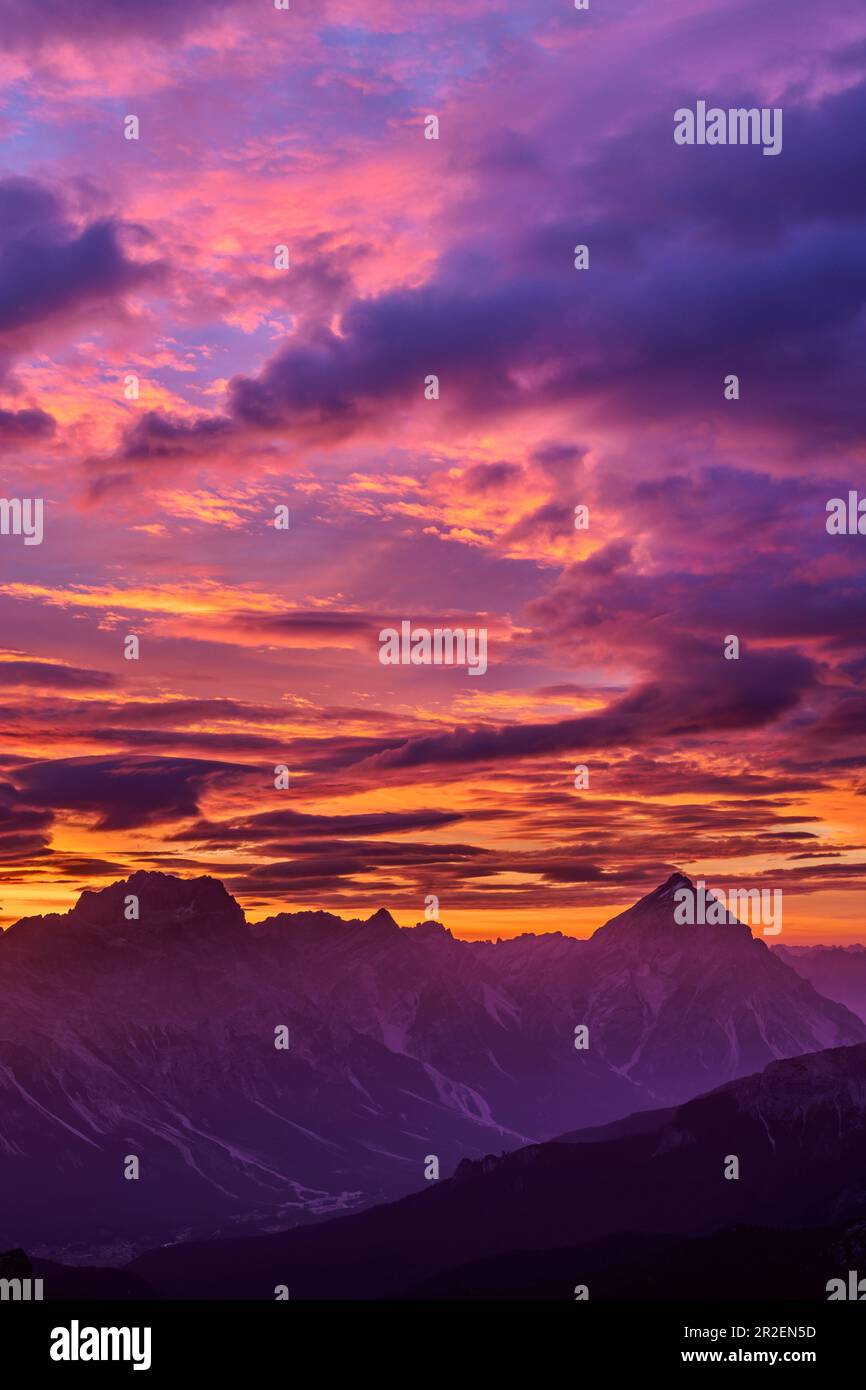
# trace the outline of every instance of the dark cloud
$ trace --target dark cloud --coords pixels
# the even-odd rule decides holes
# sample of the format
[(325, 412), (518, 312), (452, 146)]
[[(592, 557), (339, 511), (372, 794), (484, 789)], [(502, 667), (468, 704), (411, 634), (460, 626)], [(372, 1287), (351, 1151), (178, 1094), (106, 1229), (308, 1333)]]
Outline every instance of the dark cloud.
[[(520, 255), (521, 215), (506, 220), (498, 235), (519, 275), (503, 278), (499, 259), (482, 256), (468, 240), (444, 254), (434, 283), (356, 301), (344, 311), (339, 335), (324, 329), (291, 341), (254, 377), (235, 377), (230, 388), (231, 411), (246, 426), (341, 435), (382, 425), (382, 410), (421, 400), (424, 377), (433, 370), (441, 377), (442, 408), (480, 419), (547, 402), (594, 401), (631, 418), (670, 417), (722, 408), (722, 376), (735, 369), (750, 385), (736, 406), (741, 424), (784, 419), (808, 426), (818, 438), (841, 443), (866, 423), (854, 383), (864, 359), (862, 312), (866, 299), (866, 198), (859, 173), (866, 150), (866, 85), (840, 96), (785, 112), (785, 154), (777, 159), (755, 158), (737, 147), (684, 149), (673, 144), (669, 122), (645, 122), (605, 145), (597, 163), (574, 172), (584, 201), (588, 182), (593, 205), (604, 210), (583, 223), (583, 237), (592, 248), (592, 270), (578, 275), (569, 264), (574, 216), (530, 232)], [(640, 230), (624, 239), (616, 231), (627, 224)], [(569, 190), (554, 188), (553, 201), (562, 201)]]
[(484, 496), (496, 494), (520, 483), (524, 478), (524, 472), (520, 465), (503, 461), (493, 464), (475, 464), (464, 471), (461, 481), (464, 487), (470, 494)]
[[(4, 712), (4, 725), (33, 737), (47, 737), (61, 730), (85, 741), (159, 740), (159, 730), (166, 730), (166, 741), (224, 739), (226, 748), (239, 746), (231, 740), (248, 740), (243, 746), (255, 749), (273, 745), (273, 736), (252, 733), (253, 725), (280, 725), (289, 719), (293, 725), (337, 727), (346, 724), (399, 729), (404, 732), (415, 724), (424, 728), (423, 722), (406, 714), (378, 709), (295, 704), (288, 700), (275, 706), (259, 706), (240, 701), (225, 699), (128, 700), (102, 700), (99, 705), (100, 724), (95, 726), (93, 703), (71, 697), (60, 699), (35, 693), (40, 686), (75, 690), (79, 677), (65, 678), (70, 668), (43, 662), (0, 662), (0, 687), (4, 684), (4, 672), (9, 665), (14, 669), (8, 684), (30, 686), (35, 692), (27, 699), (7, 702)], [(99, 688), (104, 673), (84, 671), (82, 678), (87, 688)], [(212, 722), (227, 727), (209, 732), (200, 732), (198, 725)], [(115, 677), (104, 676), (106, 681), (116, 685)], [(322, 749), (328, 747), (330, 740), (321, 740)], [(312, 745), (306, 740), (304, 754)]]
[(377, 633), (382, 624), (369, 614), (323, 609), (307, 609), (269, 615), (260, 613), (238, 614), (232, 619), (235, 624), (247, 631), (255, 631), (276, 640), (281, 637), (320, 638), (361, 635)]
[(98, 876), (108, 876), (125, 877), (129, 871), (128, 865), (98, 857), (52, 852), (49, 865), (51, 874), (84, 882), (78, 891), (83, 891), (91, 885), (86, 881)]
[(30, 408), (17, 411), (0, 409), (0, 446), (10, 443), (33, 442), (51, 438), (56, 431), (56, 423), (53, 417), (40, 409)]
[(358, 299), (343, 313), (340, 335), (324, 327), (281, 349), (255, 378), (239, 376), (232, 379), (229, 393), (231, 412), (246, 426), (317, 433), (336, 438), (382, 424), (381, 406), (423, 400), (425, 376), (436, 371), (445, 400), (466, 406), (473, 399), (507, 407), (516, 388), (510, 374), (528, 352), (539, 346), (557, 304), (553, 287), (512, 283), (491, 294), (441, 280), (417, 289), (390, 291), (374, 299)]
[[(795, 225), (813, 223), (856, 223), (866, 217), (866, 188), (859, 173), (866, 163), (866, 85), (861, 81), (846, 90), (828, 94), (819, 102), (778, 101), (783, 108), (783, 153), (773, 158), (735, 146), (705, 147), (675, 145), (671, 135), (673, 107), (664, 119), (634, 125), (621, 135), (605, 141), (598, 158), (575, 169), (568, 184), (570, 190), (579, 184), (584, 196), (616, 223), (631, 222), (637, 237), (645, 243), (674, 225), (695, 228), (707, 243), (711, 238), (739, 246), (778, 244)], [(745, 108), (767, 105), (754, 94), (727, 88), (723, 96), (709, 97), (708, 105)], [(684, 96), (676, 105), (693, 105), (693, 98)]]
[(534, 450), (531, 456), (532, 462), (558, 486), (572, 483), (576, 478), (584, 462), (587, 451), (586, 449), (564, 441), (550, 440)]
[[(466, 818), (463, 814), (454, 812), (422, 811), (359, 813), (340, 815), (311, 814), (288, 810), (272, 810), (231, 822), (220, 823), (198, 822), (175, 834), (172, 839), (206, 841), (219, 845), (283, 835), (291, 836), (293, 840), (316, 839), (323, 836), (348, 837), (391, 834), (422, 829), (436, 829), (456, 823)], [(488, 819), (498, 813), (489, 812), (483, 817)]]
[(162, 759), (120, 755), (112, 757), (76, 757), (25, 765), (14, 770), (14, 781), (28, 801), (35, 806), (92, 813), (97, 817), (95, 828), (103, 830), (120, 830), (191, 817), (198, 813), (198, 798), (210, 781), (228, 773), (236, 774), (238, 770), (227, 764), (167, 758)]
[[(114, 457), (117, 462), (141, 463), (146, 462), (154, 463), (205, 457), (231, 437), (235, 431), (232, 422), (224, 417), (200, 416), (191, 420), (152, 410), (146, 412), (128, 429)], [(102, 489), (106, 490), (104, 479)]]
[(699, 642), (687, 646), (687, 661), (681, 665), (677, 642), (671, 641), (669, 656), (671, 672), (667, 682), (650, 681), (612, 703), (601, 713), (547, 723), (526, 723), (501, 727), (486, 726), (408, 739), (401, 747), (373, 756), (370, 765), (383, 768), (407, 768), (428, 764), (483, 763), (561, 753), (575, 754), (597, 748), (632, 748), (667, 739), (686, 739), (716, 733), (760, 728), (794, 709), (816, 680), (814, 664), (796, 652), (748, 652), (738, 662), (723, 659), (721, 638), (717, 650)]
[(28, 178), (0, 179), (0, 333), (8, 334), (61, 316), (78, 308), (121, 299), (127, 292), (154, 283), (162, 272), (162, 265), (136, 262), (128, 258), (121, 243), (121, 224), (111, 219), (98, 220), (78, 230), (70, 225), (55, 194)]
[(198, 749), (215, 752), (220, 751), (237, 755), (273, 750), (275, 746), (274, 738), (238, 731), (230, 732), (185, 731), (181, 732), (156, 729), (134, 729), (110, 726), (91, 730), (88, 737), (94, 743), (122, 744), (132, 748), (177, 749)]
[(506, 546), (519, 541), (535, 540), (552, 540), (574, 533), (574, 514), (573, 505), (557, 501), (552, 501), (543, 504), (526, 515), (504, 533), (503, 542)]
[(807, 739), (816, 748), (825, 748), (828, 743), (846, 743), (863, 751), (860, 757), (856, 757), (850, 761), (850, 766), (863, 767), (866, 753), (866, 696), (842, 690), (833, 706), (808, 730)]
[[(276, 712), (272, 707), (258, 706), (242, 701), (225, 698), (202, 699), (191, 698), (187, 699), (143, 700), (130, 700), (120, 704), (112, 702), (102, 707), (107, 723), (122, 718), (127, 724), (166, 725), (177, 727), (209, 721), (237, 721), (248, 724), (273, 722)], [(296, 711), (292, 709), (292, 718), (296, 718)], [(89, 713), (85, 707), (81, 713)]]
[(95, 44), (110, 44), (136, 36), (169, 40), (200, 24), (211, 24), (220, 12), (241, 4), (244, 0), (185, 0), (181, 5), (175, 0), (148, 0), (141, 4), (123, 0), (87, 0), (86, 5), (76, 0), (41, 0), (36, 5), (30, 0), (0, 0), (0, 47), (11, 51), (35, 49), (69, 41), (81, 43), (89, 48)]
[(0, 660), (0, 687), (27, 687), (63, 690), (108, 689), (118, 685), (117, 679), (111, 674), (94, 670), (63, 665), (46, 661), (35, 661), (24, 659)]
[(38, 861), (47, 854), (51, 829), (54, 817), (51, 810), (32, 806), (10, 782), (1, 782), (0, 787), (0, 859), (16, 864)]
[[(785, 104), (785, 149), (777, 159), (740, 147), (679, 147), (672, 140), (672, 116), (635, 108), (621, 136), (598, 142), (596, 157), (564, 171), (559, 164), (544, 177), (546, 221), (510, 203), (510, 181), (490, 171), (487, 223), (446, 247), (428, 284), (355, 298), (329, 247), (316, 248), (313, 268), (329, 310), (302, 315), (294, 333), (256, 375), (235, 375), (229, 386), (226, 414), (189, 423), (153, 412), (123, 443), (120, 456), (132, 462), (198, 455), (210, 442), (253, 429), (286, 434), (297, 442), (332, 442), (363, 432), (384, 433), (407, 408), (430, 409), (453, 421), (482, 424), (527, 408), (578, 405), (586, 418), (628, 423), (697, 419), (734, 410), (740, 431), (773, 427), (803, 450), (846, 445), (862, 435), (866, 422), (861, 385), (866, 357), (866, 198), (860, 173), (866, 152), (866, 83), (815, 103)], [(537, 451), (536, 462), (554, 478), (573, 476), (581, 451), (564, 440)], [(470, 468), (467, 485), (482, 494), (508, 484), (514, 464)], [(571, 265), (575, 200), (589, 209), (580, 219), (580, 236), (591, 248), (591, 270), (577, 273)], [(541, 169), (529, 137), (506, 136), (498, 155)], [(723, 401), (722, 380), (731, 371), (741, 376), (741, 398), (734, 404)], [(440, 377), (441, 399), (434, 405), (423, 400), (424, 379), (432, 372)], [(333, 297), (345, 294), (338, 331), (331, 325)], [(749, 94), (728, 93), (731, 102), (750, 104)]]
[[(703, 509), (684, 486), (684, 504), (668, 499), (664, 519), (681, 540), (678, 556), (683, 567), (647, 569), (639, 564), (635, 544), (628, 540), (613, 541), (566, 569), (546, 594), (528, 605), (527, 614), (539, 637), (574, 640), (595, 628), (618, 629), (620, 642), (625, 636), (636, 650), (667, 644), (670, 627), (681, 634), (733, 633), (752, 639), (788, 640), (813, 638), (829, 644), (861, 643), (866, 636), (866, 577), (858, 571), (833, 586), (780, 565), (779, 554), (771, 542), (775, 519), (771, 506), (762, 511), (757, 496), (753, 505), (746, 485), (742, 515), (727, 511), (733, 481), (728, 476), (725, 494), (705, 493)], [(812, 553), (836, 554), (824, 528), (823, 492), (816, 498), (813, 491), (805, 524), (799, 517), (787, 541), (793, 546), (810, 543)], [(716, 562), (705, 569), (694, 560), (694, 534), (703, 524), (707, 529), (707, 551)], [(732, 539), (750, 515), (754, 529), (747, 568), (740, 562), (741, 532), (735, 545)]]

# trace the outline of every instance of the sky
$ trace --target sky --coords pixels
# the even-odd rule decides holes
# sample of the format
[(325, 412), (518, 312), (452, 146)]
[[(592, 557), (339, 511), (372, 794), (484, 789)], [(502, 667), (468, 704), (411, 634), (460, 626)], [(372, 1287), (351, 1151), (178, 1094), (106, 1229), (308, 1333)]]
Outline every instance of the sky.
[[(0, 534), (0, 926), (29, 913), (67, 910), (79, 894), (141, 868), (219, 876), (254, 920), (285, 907), (365, 915), (384, 904), (402, 923), (421, 920), (429, 894), (456, 934), (497, 937), (529, 930), (586, 933), (679, 869), (719, 887), (782, 888), (786, 943), (863, 940), (866, 536), (827, 534), (827, 500), (865, 490), (866, 11), (858, 1), (596, 0), (580, 12), (567, 0), (293, 0), (287, 12), (264, 0), (90, 0), (87, 6), (0, 0), (0, 496), (44, 501), (42, 544)], [(674, 112), (697, 104), (782, 109), (783, 149), (676, 144)], [(380, 663), (380, 631), (399, 624), (487, 630), (488, 669)], [(575, 269), (575, 246), (588, 246), (589, 268)]]

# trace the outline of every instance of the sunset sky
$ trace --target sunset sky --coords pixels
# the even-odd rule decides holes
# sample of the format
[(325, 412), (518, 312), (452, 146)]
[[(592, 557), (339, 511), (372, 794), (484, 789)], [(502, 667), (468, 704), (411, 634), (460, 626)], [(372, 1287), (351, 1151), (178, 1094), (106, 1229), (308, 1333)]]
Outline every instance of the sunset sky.
[[(0, 535), (0, 923), (71, 906), (79, 892), (144, 868), (218, 875), (253, 918), (310, 906), (361, 916), (382, 905), (412, 923), (435, 893), (444, 922), (464, 936), (554, 929), (584, 934), (680, 868), (715, 885), (784, 889), (784, 942), (863, 940), (866, 536), (826, 534), (827, 500), (866, 488), (866, 7), (804, 0), (592, 0), (589, 12), (561, 0), (293, 0), (287, 13), (265, 0), (92, 0), (85, 6), (0, 0), (0, 496), (45, 499), (43, 544)], [(784, 150), (675, 145), (674, 111), (696, 103), (783, 108)], [(416, 626), (487, 627), (488, 671), (379, 664), (378, 633), (405, 620)], [(723, 399), (726, 374), (739, 374), (740, 400)], [(740, 660), (723, 659), (726, 635), (739, 635)], [(126, 635), (140, 637), (140, 660), (124, 660)], [(274, 767), (290, 767), (290, 789), (274, 790)], [(573, 268), (577, 243), (590, 247), (589, 270)], [(589, 767), (590, 788), (574, 789), (574, 765)], [(427, 375), (440, 377), (440, 400), (424, 399)], [(290, 529), (274, 529), (277, 505), (290, 507)], [(575, 505), (589, 507), (589, 529), (574, 529)], [(289, 247), (289, 269), (274, 268), (275, 246)], [(140, 139), (123, 138), (128, 115), (139, 117)], [(140, 399), (125, 398), (128, 375), (140, 377)], [(439, 140), (424, 138), (428, 115), (439, 117)]]

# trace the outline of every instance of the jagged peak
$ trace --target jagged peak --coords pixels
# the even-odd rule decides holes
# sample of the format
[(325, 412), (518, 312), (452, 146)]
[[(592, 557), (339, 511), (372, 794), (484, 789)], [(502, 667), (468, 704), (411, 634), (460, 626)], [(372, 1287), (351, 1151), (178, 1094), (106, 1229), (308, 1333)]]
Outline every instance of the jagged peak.
[(388, 910), (381, 906), (365, 921), (364, 925), (368, 927), (383, 927), (399, 929), (396, 921)]
[[(667, 879), (632, 905), (597, 929), (590, 940), (605, 939), (633, 934), (679, 932), (690, 929), (674, 916), (679, 904), (675, 899), (680, 890), (686, 889), (697, 895), (704, 907), (716, 896), (714, 888), (699, 878), (696, 883), (680, 871), (673, 871)], [(752, 940), (752, 934), (748, 926), (736, 919), (730, 919), (724, 925), (727, 930), (739, 938), (746, 937)], [(711, 923), (703, 924), (703, 918), (698, 919), (706, 931), (720, 924)]]
[[(194, 926), (197, 931), (246, 929), (246, 920), (242, 909), (220, 880), (209, 875), (186, 878), (158, 871), (136, 870), (129, 876), (98, 889), (85, 889), (68, 912), (23, 918), (10, 927), (7, 936), (68, 928), (76, 930), (114, 932), (120, 935), (140, 935), (149, 931)], [(136, 909), (129, 903), (130, 897), (138, 900)]]
[(678, 889), (684, 886), (690, 888), (694, 887), (692, 880), (686, 875), (679, 871), (674, 871), (669, 875), (668, 879), (635, 905), (638, 906), (640, 902), (654, 900), (672, 895)]
[(137, 870), (124, 880), (119, 880), (101, 889), (83, 891), (70, 914), (74, 917), (87, 917), (104, 905), (113, 908), (115, 902), (131, 895), (138, 897), (143, 918), (145, 911), (159, 914), (170, 912), (186, 915), (209, 912), (227, 913), (244, 920), (243, 911), (221, 881), (209, 875), (186, 878), (157, 871)]
[(404, 929), (421, 939), (437, 939), (444, 937), (453, 940), (453, 933), (439, 921), (434, 919), (425, 919), (416, 923), (412, 926)]
[(281, 912), (260, 920), (252, 925), (251, 929), (255, 935), (271, 935), (282, 932), (294, 932), (307, 929), (313, 932), (337, 932), (371, 928), (397, 931), (402, 930), (390, 912), (384, 908), (379, 908), (367, 918), (347, 918), (322, 909)]

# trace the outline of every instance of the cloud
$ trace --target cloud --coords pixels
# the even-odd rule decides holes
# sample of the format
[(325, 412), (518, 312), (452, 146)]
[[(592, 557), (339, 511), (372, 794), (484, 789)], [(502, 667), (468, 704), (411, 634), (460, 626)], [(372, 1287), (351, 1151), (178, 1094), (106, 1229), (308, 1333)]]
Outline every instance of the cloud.
[(147, 825), (178, 820), (198, 814), (198, 799), (207, 785), (217, 777), (236, 770), (228, 764), (167, 758), (163, 759), (139, 757), (134, 755), (117, 755), (104, 757), (72, 757), (25, 765), (14, 770), (14, 781), (29, 802), (38, 807), (93, 813), (97, 816), (94, 828), (106, 831), (124, 830)]
[(122, 246), (123, 223), (104, 217), (76, 230), (68, 221), (59, 200), (51, 190), (26, 177), (0, 180), (0, 336), (9, 339), (21, 330), (55, 320), (82, 308), (117, 303), (129, 292), (153, 285), (163, 272), (162, 264), (130, 260)]
[[(823, 497), (810, 488), (809, 515), (774, 514), (776, 491), (797, 502), (802, 488), (783, 482), (753, 496), (748, 475), (726, 478), (724, 491), (710, 488), (691, 492), (692, 484), (683, 482), (683, 505), (672, 528), (669, 501), (661, 488), (659, 508), (648, 529), (655, 534), (643, 539), (643, 549), (653, 552), (657, 544), (661, 561), (673, 558), (674, 567), (646, 564), (637, 543), (626, 537), (610, 542), (564, 570), (545, 595), (531, 601), (525, 613), (537, 636), (556, 643), (570, 643), (605, 630), (617, 647), (630, 649), (635, 659), (655, 651), (663, 659), (671, 628), (681, 637), (735, 634), (749, 641), (812, 639), (823, 646), (858, 647), (862, 641), (866, 580), (858, 568), (831, 585), (804, 565), (800, 574), (781, 564), (777, 531), (796, 556), (797, 545), (814, 555), (837, 555), (825, 530)], [(745, 527), (748, 538), (748, 566), (740, 562)], [(636, 515), (638, 509), (625, 493), (625, 514)], [(737, 497), (743, 498), (739, 511), (731, 510)]]
[(52, 437), (56, 429), (56, 422), (51, 415), (38, 408), (28, 408), (16, 411), (0, 409), (0, 445), (44, 440)]
[[(866, 359), (865, 16), (794, 0), (681, 0), (596, 8), (578, 21), (564, 0), (504, 8), (494, 0), (323, 1), (277, 17), (267, 3), (0, 3), (9, 167), (39, 174), (0, 180), (0, 367), (15, 359), (16, 379), (0, 413), (0, 442), (50, 490), (51, 544), (11, 553), (22, 572), (0, 595), (6, 644), (3, 765), (16, 786), (5, 841), (33, 848), (20, 871), (50, 879), (52, 817), (119, 833), (105, 852), (57, 859), (56, 879), (151, 850), (163, 867), (225, 867), (251, 894), (419, 902), (432, 877), (460, 907), (545, 909), (586, 902), (620, 905), (690, 857), (806, 866), (797, 891), (829, 882), (814, 854), (854, 859), (862, 735), (864, 573), (856, 538), (827, 538), (823, 503), (857, 485)], [(491, 667), (479, 690), (441, 670), (380, 668), (374, 638), (384, 625), (475, 625), (481, 613), (490, 630)], [(784, 106), (784, 152), (674, 146), (673, 110), (696, 98)], [(142, 664), (119, 662), (119, 636), (132, 624), (145, 635)], [(292, 506), (292, 531), (276, 542), (265, 522), (283, 496)], [(121, 144), (129, 91), (142, 118), (142, 141)], [(274, 762), (292, 767), (293, 797), (269, 796)], [(574, 794), (574, 762), (591, 764), (592, 795)], [(423, 141), (424, 111), (441, 112), (442, 140)], [(141, 402), (121, 400), (124, 372), (140, 374)], [(722, 660), (726, 633), (741, 635), (740, 662)], [(590, 531), (574, 533), (573, 507), (590, 506)], [(273, 245), (290, 246), (290, 270), (274, 272)], [(721, 399), (727, 372), (742, 380), (738, 402)], [(590, 246), (590, 270), (573, 269), (575, 243)], [(439, 375), (440, 400), (423, 399), (427, 375)]]
[(37, 49), (70, 41), (86, 44), (117, 44), (135, 36), (160, 39), (166, 42), (199, 24), (212, 24), (220, 12), (241, 4), (244, 0), (185, 0), (182, 5), (173, 0), (148, 0), (142, 4), (131, 3), (127, 0), (88, 0), (86, 5), (68, 4), (63, 0), (50, 0), (46, 3), (33, 4), (30, 0), (0, 0), (0, 48), (13, 51)]
[(520, 465), (503, 461), (491, 464), (475, 464), (465, 470), (461, 480), (464, 487), (470, 494), (484, 496), (497, 493), (519, 485), (525, 478), (524, 471)]
[(24, 687), (33, 689), (76, 690), (95, 690), (108, 689), (119, 685), (116, 677), (104, 672), (46, 661), (37, 661), (22, 659), (2, 659), (0, 663), (0, 687)]
[(370, 636), (377, 632), (382, 624), (369, 614), (323, 609), (306, 609), (268, 615), (253, 613), (236, 615), (233, 621), (237, 627), (249, 632), (257, 632), (274, 641), (294, 642), (298, 644), (326, 645), (330, 639), (336, 642)]
[(10, 782), (4, 781), (0, 783), (0, 859), (15, 864), (28, 864), (40, 860), (49, 852), (48, 847), (54, 816), (51, 810), (30, 805), (26, 797), (22, 797)]
[(115, 462), (150, 463), (205, 458), (231, 438), (234, 432), (233, 422), (223, 417), (200, 416), (193, 419), (182, 418), (154, 410), (146, 412), (130, 426), (113, 458)]
[(461, 813), (434, 811), (375, 812), (326, 815), (284, 810), (273, 810), (230, 822), (219, 823), (197, 822), (175, 833), (172, 839), (204, 841), (218, 845), (252, 841), (277, 835), (290, 836), (293, 840), (320, 839), (324, 836), (353, 838), (427, 829), (439, 829), (466, 819)]
[(375, 768), (408, 768), (426, 765), (491, 763), (561, 753), (575, 754), (601, 748), (635, 748), (662, 740), (682, 740), (728, 731), (758, 729), (793, 710), (817, 679), (814, 664), (797, 652), (751, 652), (737, 661), (724, 661), (720, 644), (717, 651), (703, 644), (682, 644), (683, 662), (675, 640), (669, 647), (670, 677), (664, 682), (650, 680), (609, 705), (603, 712), (566, 720), (495, 727), (484, 726), (408, 739), (402, 746), (374, 755), (369, 761)]

